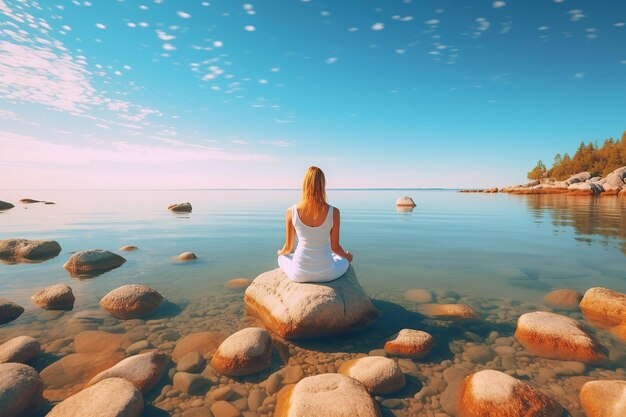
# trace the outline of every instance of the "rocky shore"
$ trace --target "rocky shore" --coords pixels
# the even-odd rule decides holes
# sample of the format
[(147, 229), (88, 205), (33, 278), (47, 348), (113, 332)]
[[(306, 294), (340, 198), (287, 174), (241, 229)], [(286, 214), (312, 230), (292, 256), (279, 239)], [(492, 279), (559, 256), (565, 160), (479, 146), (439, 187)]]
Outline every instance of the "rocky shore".
[(626, 197), (626, 166), (617, 169), (605, 177), (594, 177), (588, 172), (582, 172), (574, 175), (563, 181), (559, 181), (548, 178), (530, 182), (526, 184), (510, 186), (501, 188), (479, 189), (469, 189), (459, 190), (463, 193), (505, 193), (521, 195), (534, 194), (561, 194), (581, 196), (615, 196)]

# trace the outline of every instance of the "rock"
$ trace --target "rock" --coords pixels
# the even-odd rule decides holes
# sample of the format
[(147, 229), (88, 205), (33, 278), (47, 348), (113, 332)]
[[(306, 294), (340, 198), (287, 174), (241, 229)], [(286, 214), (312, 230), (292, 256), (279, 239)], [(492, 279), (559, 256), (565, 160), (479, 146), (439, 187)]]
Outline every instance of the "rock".
[(564, 412), (563, 408), (554, 400), (535, 388), (501, 372), (493, 370), (483, 370), (466, 377), (460, 391), (459, 417), (528, 417), (532, 416), (539, 417), (561, 417)]
[(466, 348), (465, 353), (470, 360), (475, 363), (485, 363), (493, 359), (495, 355), (494, 351), (490, 347), (486, 345), (474, 345)]
[(253, 280), (246, 278), (236, 278), (229, 280), (224, 286), (228, 289), (234, 289), (247, 288), (253, 281)]
[(177, 260), (181, 262), (186, 262), (198, 259), (196, 255), (192, 252), (184, 252), (177, 256)]
[(543, 299), (546, 304), (554, 308), (562, 310), (575, 311), (579, 311), (579, 304), (583, 297), (581, 293), (577, 291), (569, 289), (557, 289), (547, 294)]
[(433, 295), (431, 291), (424, 289), (412, 289), (404, 292), (404, 296), (407, 300), (412, 301), (419, 303), (431, 303), (433, 300)]
[(74, 253), (64, 265), (64, 268), (73, 276), (100, 274), (119, 267), (127, 261), (122, 257), (106, 250), (97, 249), (95, 250), (88, 250)]
[(257, 388), (250, 391), (248, 398), (248, 407), (250, 411), (256, 411), (260, 407), (261, 407), (264, 401), (267, 396), (265, 390)]
[(130, 355), (134, 355), (145, 349), (149, 349), (150, 343), (146, 340), (140, 340), (128, 346), (125, 350), (126, 354)]
[(576, 183), (572, 184), (567, 187), (569, 194), (578, 195), (598, 195), (604, 191), (603, 187), (597, 183), (588, 183)]
[(331, 373), (312, 376), (303, 379), (298, 384), (285, 387), (279, 392), (274, 415), (282, 417), (324, 417), (328, 416), (337, 417), (379, 417), (381, 414), (376, 404), (362, 384), (354, 379), (344, 375)]
[(374, 395), (382, 395), (398, 391), (404, 387), (406, 383), (404, 375), (399, 365), (393, 360), (388, 358), (377, 356), (371, 356), (349, 360), (343, 363), (338, 369), (338, 373), (351, 377), (362, 383), (369, 392)]
[(112, 367), (98, 374), (89, 381), (87, 386), (94, 385), (105, 379), (114, 377), (126, 379), (135, 385), (135, 387), (143, 393), (147, 393), (153, 389), (162, 377), (170, 360), (169, 355), (159, 351), (151, 352), (132, 356), (124, 359)]
[(478, 318), (478, 315), (471, 306), (461, 304), (423, 304), (420, 311), (431, 318), (440, 320), (453, 321), (459, 321), (474, 320)]
[(207, 397), (215, 401), (228, 400), (234, 394), (234, 390), (229, 386), (227, 385), (215, 389), (207, 393)]
[(591, 178), (591, 174), (588, 172), (580, 172), (582, 173), (575, 174), (569, 177), (565, 182), (568, 185), (587, 181)]
[(143, 411), (144, 403), (142, 395), (136, 387), (130, 382), (121, 378), (108, 378), (73, 395), (54, 407), (46, 417), (84, 417), (88, 416), (101, 417), (140, 417)]
[(24, 198), (19, 200), (21, 204), (30, 204), (42, 202), (43, 201), (28, 198)]
[(52, 310), (72, 310), (75, 299), (72, 289), (67, 284), (57, 284), (44, 288), (31, 297), (32, 302), (45, 309)]
[(109, 351), (119, 351), (123, 350), (130, 345), (130, 341), (125, 334), (118, 334), (101, 331), (89, 330), (77, 334), (74, 339), (74, 350), (78, 353), (95, 353)]
[(607, 358), (603, 347), (584, 331), (580, 323), (568, 317), (553, 313), (545, 312), (525, 313), (519, 317), (515, 334), (516, 339), (532, 354), (543, 357), (562, 360), (570, 360), (593, 364), (600, 364), (605, 362)]
[(200, 371), (205, 362), (203, 357), (198, 351), (194, 351), (187, 354), (181, 358), (176, 367), (177, 371), (193, 373)]
[(163, 300), (163, 298), (158, 292), (151, 288), (144, 285), (136, 284), (132, 284), (119, 287), (111, 291), (101, 299), (100, 305), (112, 315), (117, 318), (124, 319), (142, 318), (151, 314), (157, 309)]
[(211, 366), (217, 371), (223, 374), (233, 376), (239, 376), (257, 373), (269, 367), (271, 362), (272, 348), (272, 340), (269, 334), (266, 330), (255, 327), (243, 329), (231, 335), (223, 341), (211, 359)]
[(56, 257), (61, 252), (61, 248), (57, 241), (43, 240), (32, 240), (11, 238), (0, 240), (0, 260), (7, 263), (20, 263), (32, 261), (42, 261)]
[(7, 210), (13, 208), (14, 206), (13, 204), (3, 201), (0, 200), (0, 210)]
[(614, 380), (609, 380), (605, 381), (591, 381), (584, 384), (580, 391), (580, 400), (582, 407), (585, 412), (587, 417), (621, 417), (626, 416), (626, 381)]
[(188, 212), (188, 213), (192, 211), (192, 207), (190, 203), (186, 202), (187, 203), (179, 203), (168, 206), (168, 210), (175, 212)]
[(222, 333), (216, 332), (199, 332), (197, 333), (193, 333), (185, 336), (176, 343), (176, 346), (172, 354), (172, 360), (177, 364), (186, 355), (191, 352), (196, 351), (203, 355), (213, 353), (225, 339), (225, 337)]
[(78, 353), (65, 356), (50, 365), (41, 371), (41, 377), (44, 382), (44, 397), (51, 402), (61, 401), (78, 392), (97, 374), (113, 366), (123, 358), (123, 352), (106, 351), (96, 353)]
[(211, 405), (210, 409), (214, 417), (237, 417), (241, 416), (240, 410), (236, 407), (228, 402), (224, 401), (218, 401)]
[(587, 290), (580, 304), (580, 308), (585, 318), (594, 325), (602, 329), (609, 329), (622, 324), (626, 324), (626, 294), (617, 292), (605, 288), (598, 287)]
[(407, 196), (403, 196), (405, 197), (401, 197), (396, 200), (396, 206), (401, 207), (415, 207), (416, 205), (411, 197)]
[(10, 362), (25, 363), (37, 357), (42, 350), (38, 341), (32, 337), (28, 336), (18, 336), (0, 345), (0, 364)]
[(14, 320), (20, 316), (24, 312), (24, 308), (9, 300), (8, 299), (0, 298), (0, 325)]
[(138, 250), (138, 247), (133, 245), (127, 245), (120, 248), (118, 249), (121, 251), (134, 251)]
[(270, 330), (285, 338), (308, 338), (328, 336), (353, 331), (367, 327), (372, 324), (378, 314), (371, 301), (359, 283), (354, 270), (352, 265), (342, 277), (327, 283), (299, 283), (291, 281), (280, 268), (260, 274), (245, 291), (244, 299), (250, 313), (260, 318)]
[(613, 191), (621, 190), (625, 186), (626, 172), (626, 166), (618, 168), (609, 174), (603, 179), (599, 181), (605, 190), (610, 191), (615, 190)]
[(3, 417), (19, 417), (32, 415), (38, 409), (42, 402), (42, 395), (43, 383), (38, 373), (31, 367), (23, 364), (15, 363), (0, 364), (0, 415)]
[(173, 384), (174, 388), (180, 390), (180, 391), (190, 395), (204, 395), (209, 388), (211, 384), (209, 380), (198, 374), (194, 374), (185, 372), (177, 372), (173, 378)]
[(402, 329), (394, 338), (386, 342), (383, 349), (390, 355), (417, 359), (426, 356), (432, 349), (434, 345), (434, 340), (433, 336), (426, 332), (418, 330), (406, 329)]

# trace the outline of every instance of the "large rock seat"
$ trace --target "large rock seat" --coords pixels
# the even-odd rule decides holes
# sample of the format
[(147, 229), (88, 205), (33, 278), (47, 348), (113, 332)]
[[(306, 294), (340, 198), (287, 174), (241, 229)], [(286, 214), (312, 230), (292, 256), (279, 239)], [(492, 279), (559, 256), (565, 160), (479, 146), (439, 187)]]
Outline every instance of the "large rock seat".
[(354, 269), (350, 267), (346, 273), (336, 280), (325, 283), (298, 283), (290, 280), (280, 268), (260, 274), (245, 291), (244, 299), (249, 313), (260, 318), (271, 331), (285, 338), (312, 338), (328, 336), (359, 330), (371, 325), (378, 315), (378, 312), (359, 283)]

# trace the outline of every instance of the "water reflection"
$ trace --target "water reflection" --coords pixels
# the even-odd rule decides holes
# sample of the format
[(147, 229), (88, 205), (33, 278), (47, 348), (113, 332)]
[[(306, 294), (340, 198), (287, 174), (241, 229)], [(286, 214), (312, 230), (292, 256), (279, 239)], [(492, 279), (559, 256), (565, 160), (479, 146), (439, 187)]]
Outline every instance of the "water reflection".
[(626, 217), (624, 213), (626, 206), (626, 199), (617, 197), (588, 197), (544, 194), (523, 196), (520, 198), (525, 198), (530, 211), (535, 218), (540, 221), (549, 216), (551, 223), (558, 228), (573, 227), (576, 235), (575, 239), (579, 242), (589, 244), (596, 242), (606, 246), (618, 247), (626, 256)]

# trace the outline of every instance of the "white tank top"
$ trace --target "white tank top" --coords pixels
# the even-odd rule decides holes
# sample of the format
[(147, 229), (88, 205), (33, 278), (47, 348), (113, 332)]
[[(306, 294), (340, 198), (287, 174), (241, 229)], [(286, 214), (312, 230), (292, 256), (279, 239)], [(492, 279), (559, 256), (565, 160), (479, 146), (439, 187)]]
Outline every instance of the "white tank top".
[(292, 207), (292, 223), (296, 231), (298, 242), (293, 258), (293, 262), (299, 273), (302, 278), (323, 276), (331, 273), (334, 261), (330, 245), (330, 232), (333, 226), (333, 207), (329, 206), (328, 213), (324, 221), (320, 226), (314, 227), (308, 226), (301, 221), (298, 214), (296, 203)]

